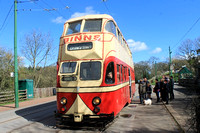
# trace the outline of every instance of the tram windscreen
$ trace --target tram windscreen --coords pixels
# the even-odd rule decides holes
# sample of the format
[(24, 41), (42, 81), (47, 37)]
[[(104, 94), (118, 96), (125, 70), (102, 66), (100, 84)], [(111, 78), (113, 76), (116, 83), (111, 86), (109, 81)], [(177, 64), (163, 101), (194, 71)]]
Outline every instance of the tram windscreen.
[(74, 73), (75, 72), (76, 64), (78, 63), (74, 62), (65, 62), (64, 64), (63, 62), (60, 73)]
[(101, 77), (101, 62), (95, 61), (97, 62), (93, 62), (89, 61), (91, 62), (82, 62), (80, 66), (80, 79), (83, 80), (99, 80)]
[(68, 29), (67, 30), (66, 35), (69, 35), (75, 33), (79, 33), (80, 32), (81, 24), (82, 21), (76, 21), (78, 22), (69, 23)]
[(85, 25), (83, 31), (84, 32), (100, 32), (101, 31), (102, 21), (103, 20), (100, 19), (96, 20), (87, 20), (85, 21)]

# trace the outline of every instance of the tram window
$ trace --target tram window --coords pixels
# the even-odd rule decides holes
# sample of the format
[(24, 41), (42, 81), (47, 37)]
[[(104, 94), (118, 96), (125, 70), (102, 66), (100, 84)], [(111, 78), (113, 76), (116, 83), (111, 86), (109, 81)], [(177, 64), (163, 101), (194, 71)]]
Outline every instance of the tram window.
[(74, 73), (75, 72), (76, 64), (78, 63), (74, 62), (65, 62), (64, 64), (63, 62), (60, 73)]
[(119, 30), (118, 31), (118, 40), (121, 45), (122, 43), (122, 36)]
[(101, 77), (101, 62), (95, 61), (97, 62), (82, 62), (80, 66), (80, 79), (83, 80), (99, 80)]
[(111, 84), (115, 82), (114, 77), (114, 62), (110, 62), (107, 67), (106, 72), (106, 76), (105, 81), (107, 84)]
[(81, 24), (82, 21), (76, 21), (78, 22), (69, 23), (69, 24), (66, 35), (70, 35), (71, 34), (80, 32)]
[(124, 81), (126, 81), (126, 67), (124, 67)]
[(87, 20), (85, 21), (85, 25), (83, 31), (84, 32), (98, 32), (99, 31), (100, 33), (101, 30), (102, 22), (101, 18), (100, 20)]
[(123, 41), (123, 46), (125, 47), (126, 44), (124, 38)]
[(117, 36), (116, 31), (116, 27), (114, 23), (112, 22), (114, 21), (108, 21), (105, 27), (105, 30), (112, 33), (116, 36)]
[(117, 65), (117, 82), (120, 82), (120, 65)]
[(122, 70), (123, 66), (121, 64), (121, 81), (123, 81), (123, 71)]

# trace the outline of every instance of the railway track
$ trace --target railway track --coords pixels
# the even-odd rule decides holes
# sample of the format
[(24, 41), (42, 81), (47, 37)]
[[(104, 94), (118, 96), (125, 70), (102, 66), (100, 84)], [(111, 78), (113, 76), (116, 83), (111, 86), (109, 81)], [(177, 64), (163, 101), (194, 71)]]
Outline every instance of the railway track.
[(64, 130), (71, 130), (71, 131), (73, 130), (90, 131), (98, 132), (96, 131), (103, 132), (107, 129), (114, 123), (116, 122), (119, 116), (118, 114), (113, 120), (101, 122), (94, 121), (94, 122), (78, 123), (67, 123), (59, 124), (55, 125), (60, 129), (55, 133), (59, 133)]

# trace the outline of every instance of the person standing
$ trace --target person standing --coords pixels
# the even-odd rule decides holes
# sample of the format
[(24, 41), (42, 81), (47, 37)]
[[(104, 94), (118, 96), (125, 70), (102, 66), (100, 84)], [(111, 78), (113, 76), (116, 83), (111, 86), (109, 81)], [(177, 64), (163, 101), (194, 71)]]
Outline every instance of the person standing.
[(160, 93), (162, 101), (165, 101), (164, 91), (163, 88), (164, 84), (164, 80), (163, 77), (160, 81)]
[(156, 82), (154, 89), (155, 94), (156, 92), (157, 102), (156, 102), (157, 104), (160, 100), (159, 94), (160, 90), (160, 82), (159, 84), (158, 79), (155, 79), (155, 84)]
[(145, 83), (142, 81), (142, 78), (139, 83), (138, 90), (140, 101), (141, 104), (143, 104), (143, 100), (145, 99), (146, 89)]
[(152, 88), (149, 82), (147, 85), (146, 91), (147, 95), (147, 99), (152, 99), (151, 96), (152, 92)]
[[(145, 76), (143, 83), (144, 81), (145, 87), (146, 92), (147, 92), (148, 88), (149, 81), (148, 81), (146, 77)], [(147, 94), (145, 93), (145, 100), (147, 98)]]
[(173, 76), (170, 76), (169, 89), (170, 96), (170, 100), (173, 100), (174, 98), (174, 91), (173, 93), (174, 87), (174, 83)]
[(169, 94), (168, 96), (169, 90), (169, 86), (167, 78), (166, 80), (164, 80), (163, 90), (166, 103), (167, 104), (168, 104)]

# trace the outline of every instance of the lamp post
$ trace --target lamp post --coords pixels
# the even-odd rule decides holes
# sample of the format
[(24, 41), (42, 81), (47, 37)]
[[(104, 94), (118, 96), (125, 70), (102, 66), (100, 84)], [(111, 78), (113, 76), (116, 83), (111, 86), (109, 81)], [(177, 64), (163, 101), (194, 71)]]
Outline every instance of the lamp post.
[(172, 51), (170, 49), (170, 45), (169, 48), (169, 76), (172, 76), (172, 72), (171, 67), (172, 64), (171, 59), (171, 55)]

